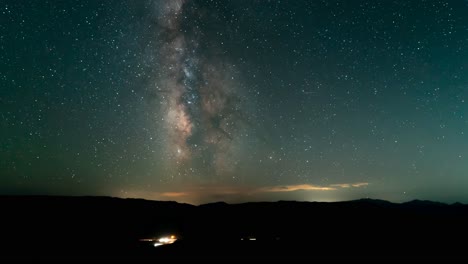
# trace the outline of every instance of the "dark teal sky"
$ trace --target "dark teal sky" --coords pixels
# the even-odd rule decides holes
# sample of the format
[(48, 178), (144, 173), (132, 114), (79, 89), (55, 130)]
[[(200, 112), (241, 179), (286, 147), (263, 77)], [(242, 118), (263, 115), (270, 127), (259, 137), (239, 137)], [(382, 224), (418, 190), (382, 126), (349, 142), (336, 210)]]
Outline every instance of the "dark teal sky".
[(152, 1), (7, 1), (0, 4), (0, 194), (106, 195), (171, 200), (194, 203), (224, 200), (231, 202), (287, 199), (333, 201), (366, 197), (400, 201), (427, 199), (446, 202), (468, 202), (468, 26), (468, 1), (305, 1), (300, 0), (266, 1), (249, 0), (217, 1), (198, 0)]

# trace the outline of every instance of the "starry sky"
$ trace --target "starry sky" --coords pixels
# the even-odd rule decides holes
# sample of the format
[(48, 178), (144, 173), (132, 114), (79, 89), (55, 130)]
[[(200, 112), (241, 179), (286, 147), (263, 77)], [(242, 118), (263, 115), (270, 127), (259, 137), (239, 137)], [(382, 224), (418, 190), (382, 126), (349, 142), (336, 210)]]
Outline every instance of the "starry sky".
[(364, 198), (373, 198), (401, 202), (416, 199), (468, 203), (468, 41), (468, 1), (314, 0), (242, 0), (30, 1), (2, 0), (0, 8), (0, 194), (97, 195), (179, 201), (195, 204), (219, 201), (236, 202), (290, 200), (313, 201), (337, 201)]

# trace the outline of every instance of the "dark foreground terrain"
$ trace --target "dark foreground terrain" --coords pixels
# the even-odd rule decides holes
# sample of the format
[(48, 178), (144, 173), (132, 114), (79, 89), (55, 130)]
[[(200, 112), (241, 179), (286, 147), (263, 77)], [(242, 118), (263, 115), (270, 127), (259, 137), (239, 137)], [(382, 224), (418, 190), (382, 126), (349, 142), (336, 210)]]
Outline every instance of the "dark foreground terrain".
[[(467, 240), (468, 235), (468, 206), (460, 204), (449, 205), (422, 201), (395, 204), (378, 200), (362, 200), (333, 203), (297, 202), (253, 203), (231, 205), (220, 203), (197, 206), (176, 203), (101, 197), (46, 197), (28, 196), (20, 197), (0, 196), (1, 223), (0, 228), (1, 240), (0, 259), (29, 260), (123, 260), (186, 260), (199, 259), (226, 260), (231, 259), (248, 260), (267, 259), (288, 261), (305, 259), (318, 260), (345, 260), (468, 259)], [(179, 239), (173, 244), (154, 247), (152, 242), (141, 242), (142, 238), (155, 238), (173, 234)]]

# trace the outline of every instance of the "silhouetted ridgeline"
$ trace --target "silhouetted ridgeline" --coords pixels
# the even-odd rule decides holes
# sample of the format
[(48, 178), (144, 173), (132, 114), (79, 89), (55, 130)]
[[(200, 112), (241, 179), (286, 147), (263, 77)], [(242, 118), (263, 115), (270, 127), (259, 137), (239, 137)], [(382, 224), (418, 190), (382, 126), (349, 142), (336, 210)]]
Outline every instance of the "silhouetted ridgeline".
[[(235, 204), (216, 203), (197, 206), (167, 202), (99, 197), (0, 196), (0, 202), (2, 218), (0, 228), (2, 244), (0, 258), (26, 259), (33, 258), (63, 258), (80, 259), (109, 258), (113, 259), (204, 258), (208, 256), (227, 258), (283, 258), (287, 260), (294, 258), (328, 259), (397, 258), (466, 258), (468, 252), (464, 243), (457, 243), (468, 238), (468, 206), (460, 204), (449, 205), (424, 201), (416, 201), (400, 204), (368, 199), (345, 202), (328, 203), (308, 202), (275, 202)], [(149, 243), (139, 242), (143, 238), (156, 237), (174, 233), (179, 239), (175, 244), (155, 248)]]

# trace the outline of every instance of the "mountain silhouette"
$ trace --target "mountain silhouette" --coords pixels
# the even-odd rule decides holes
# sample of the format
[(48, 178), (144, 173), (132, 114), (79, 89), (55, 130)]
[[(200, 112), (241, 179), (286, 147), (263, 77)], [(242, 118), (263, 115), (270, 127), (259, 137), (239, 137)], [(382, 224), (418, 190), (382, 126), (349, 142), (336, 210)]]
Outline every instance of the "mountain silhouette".
[[(2, 214), (0, 259), (27, 260), (76, 260), (132, 260), (148, 259), (152, 260), (233, 259), (251, 260), (256, 259), (292, 260), (297, 259), (350, 259), (354, 260), (369, 259), (383, 260), (388, 259), (466, 259), (468, 253), (458, 239), (468, 236), (468, 206), (459, 203), (451, 205), (427, 201), (413, 201), (399, 204), (381, 200), (363, 199), (345, 202), (299, 202), (289, 201), (230, 204), (222, 202), (196, 206), (182, 203), (105, 197), (16, 196), (0, 196)], [(174, 244), (154, 247), (155, 238), (174, 234), (178, 239)]]

